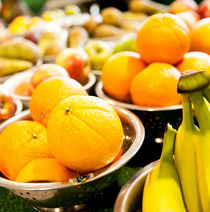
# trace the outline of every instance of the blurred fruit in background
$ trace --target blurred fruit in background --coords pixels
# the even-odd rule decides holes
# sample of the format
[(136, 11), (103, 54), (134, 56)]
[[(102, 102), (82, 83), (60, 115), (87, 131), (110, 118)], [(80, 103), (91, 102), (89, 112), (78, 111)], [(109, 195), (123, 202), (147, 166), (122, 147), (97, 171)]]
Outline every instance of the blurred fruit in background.
[(112, 54), (113, 48), (107, 43), (103, 41), (99, 40), (92, 40), (85, 46), (85, 50), (89, 56), (91, 62), (91, 66), (93, 70), (101, 70), (104, 64), (107, 60)]
[(62, 67), (58, 65), (54, 64), (44, 64), (37, 67), (37, 68), (33, 73), (30, 79), (31, 86), (34, 88), (35, 88), (42, 82), (51, 77), (58, 76), (63, 76), (68, 78), (69, 76), (68, 72)]
[(177, 105), (181, 104), (181, 96), (177, 92), (177, 85), (179, 78), (181, 74), (176, 68), (171, 65), (164, 63), (152, 63), (134, 77), (132, 81), (130, 91), (132, 100), (134, 104), (141, 106), (156, 107), (160, 106), (164, 106)]
[(181, 72), (183, 72), (187, 70), (204, 71), (206, 71), (210, 73), (210, 56), (208, 54), (201, 52), (189, 52), (185, 54), (183, 60), (175, 67)]
[(71, 27), (68, 32), (67, 44), (68, 48), (84, 48), (84, 47), (87, 42), (89, 38), (88, 32), (83, 27), (77, 26), (73, 26), (75, 27)]
[(56, 9), (52, 10), (47, 10), (42, 13), (42, 16), (43, 20), (48, 21), (56, 20), (57, 19), (61, 18), (65, 16), (65, 12), (61, 9)]
[(108, 24), (118, 26), (120, 26), (122, 21), (123, 16), (121, 11), (116, 8), (112, 7), (107, 7), (109, 8), (105, 8), (101, 11), (102, 19), (103, 17), (103, 22), (104, 24)]
[(70, 4), (72, 5), (66, 5), (64, 8), (65, 14), (68, 15), (73, 15), (81, 13), (80, 7), (74, 4)]
[(38, 46), (40, 50), (42, 56), (55, 56), (59, 54), (65, 47), (66, 49), (66, 45), (68, 33), (64, 30), (59, 29), (61, 30), (57, 31), (51, 31), (45, 30), (47, 31), (42, 31), (41, 36), (38, 42)]
[(186, 12), (177, 13), (176, 15), (182, 19), (186, 24), (189, 28), (191, 30), (199, 20), (200, 19), (198, 14), (193, 11), (184, 11)]
[(202, 19), (203, 18), (210, 17), (210, 0), (204, 0), (200, 3), (199, 8), (199, 13)]
[(24, 80), (21, 82), (16, 86), (14, 91), (15, 95), (30, 97), (32, 95), (33, 89), (32, 85), (31, 84), (30, 79), (25, 79), (27, 80)]
[(142, 12), (147, 14), (150, 15), (157, 13), (161, 13), (168, 12), (169, 7), (163, 4), (158, 3), (154, 1), (148, 0), (133, 0), (129, 2), (129, 10), (132, 12)]
[(127, 34), (129, 35), (124, 35), (121, 39), (117, 41), (113, 51), (113, 53), (115, 53), (123, 51), (132, 51), (136, 52), (136, 34)]
[(190, 33), (189, 29), (182, 19), (175, 15), (166, 13), (164, 14), (157, 14), (150, 17), (146, 20), (142, 26), (137, 34), (136, 45), (136, 50), (141, 56), (144, 61), (148, 63), (157, 62), (164, 62), (174, 64), (180, 61), (183, 57), (185, 53), (189, 51), (190, 45)]
[(174, 14), (181, 13), (179, 12), (184, 12), (189, 11), (187, 10), (193, 11), (197, 13), (199, 10), (199, 8), (197, 4), (194, 0), (176, 0), (171, 4), (170, 5), (169, 11)]
[(71, 77), (72, 78), (76, 80), (82, 84), (85, 83), (88, 77), (91, 67), (90, 60), (88, 55), (83, 49), (71, 48), (67, 48), (60, 52), (56, 58), (56, 64), (61, 66), (68, 71), (68, 72)]
[(130, 89), (131, 83), (136, 74), (137, 74), (141, 71), (146, 67), (145, 63), (142, 61), (141, 57), (138, 53), (125, 51), (126, 52), (120, 52), (113, 55), (107, 60), (102, 69), (102, 72), (101, 79), (103, 83), (103, 88), (105, 92), (112, 97), (113, 97), (119, 100), (126, 101), (130, 101)]
[(14, 102), (13, 99), (9, 93), (4, 87), (4, 86), (0, 84), (0, 122), (9, 118), (14, 115), (16, 107)]
[(191, 35), (191, 50), (194, 51), (200, 51), (205, 53), (210, 54), (210, 22), (210, 18), (205, 18), (197, 22), (197, 23), (193, 29)]

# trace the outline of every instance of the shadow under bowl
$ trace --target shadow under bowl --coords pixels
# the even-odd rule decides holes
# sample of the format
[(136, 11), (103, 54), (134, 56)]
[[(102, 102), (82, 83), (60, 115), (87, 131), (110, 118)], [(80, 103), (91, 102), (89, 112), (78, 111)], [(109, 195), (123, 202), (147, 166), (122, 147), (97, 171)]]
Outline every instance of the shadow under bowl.
[[(121, 120), (124, 132), (124, 136), (122, 148), (123, 154), (121, 158), (113, 163), (95, 172), (87, 174), (87, 175), (72, 179), (67, 182), (63, 183), (56, 182), (42, 183), (20, 183), (12, 181), (2, 177), (0, 177), (0, 186), (5, 187), (18, 196), (30, 202), (34, 207), (45, 208), (44, 211), (53, 211), (48, 208), (54, 208), (57, 212), (56, 208), (68, 207), (83, 203), (117, 180), (118, 170), (124, 165), (135, 155), (142, 145), (144, 138), (145, 133), (143, 125), (139, 119), (131, 112), (125, 109), (118, 107), (114, 107), (119, 116)], [(12, 123), (21, 120), (30, 120), (30, 114), (29, 109), (3, 123), (0, 127), (0, 132), (6, 127)]]

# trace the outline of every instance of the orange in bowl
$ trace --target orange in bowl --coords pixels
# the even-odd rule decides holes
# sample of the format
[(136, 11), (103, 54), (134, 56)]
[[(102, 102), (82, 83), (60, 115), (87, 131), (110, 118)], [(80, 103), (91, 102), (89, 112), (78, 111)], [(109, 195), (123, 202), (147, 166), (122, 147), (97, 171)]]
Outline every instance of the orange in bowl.
[(116, 112), (110, 105), (100, 98), (89, 96), (76, 95), (67, 98), (58, 103), (52, 112), (49, 119), (47, 129), (47, 136), (51, 152), (58, 161), (65, 166), (73, 170), (83, 173), (94, 171), (103, 167), (104, 167), (113, 161), (118, 155), (122, 145), (123, 137), (123, 130), (121, 122)]
[(33, 160), (37, 158), (43, 158), (51, 156), (48, 145), (47, 138), (46, 128), (40, 124), (36, 122), (32, 121), (19, 121), (10, 125), (4, 129), (0, 135), (0, 149), (2, 150), (0, 156), (0, 170), (8, 179), (15, 180), (20, 170), (26, 165)]
[(51, 112), (54, 108), (61, 100), (73, 95), (87, 95), (86, 91), (80, 83), (70, 78), (62, 77), (52, 77), (43, 82), (36, 87), (33, 92), (32, 95), (30, 103), (30, 110), (32, 119), (46, 126)]
[(34, 160), (33, 160), (26, 165), (18, 174), (16, 181), (25, 183), (28, 182), (63, 182), (69, 180), (69, 179), (79, 177), (79, 174), (65, 167), (61, 164), (54, 158), (39, 158)]
[(130, 90), (131, 82), (134, 76), (147, 66), (145, 64), (142, 60), (141, 57), (138, 53), (132, 52), (119, 52), (110, 57), (103, 66), (102, 71), (101, 79), (103, 83), (103, 87), (104, 91), (108, 93), (111, 96), (117, 99), (126, 101), (130, 99)]
[(175, 67), (181, 72), (183, 72), (187, 70), (204, 71), (208, 71), (210, 74), (210, 56), (208, 54), (200, 52), (189, 52), (185, 54), (183, 60)]
[(176, 68), (171, 65), (164, 63), (152, 63), (146, 68), (135, 76), (132, 82), (131, 87), (131, 95), (133, 103), (140, 106), (157, 107), (176, 105), (181, 104), (181, 98), (177, 91), (177, 86), (180, 75), (180, 72)]
[(183, 20), (179, 17), (171, 14), (166, 13), (164, 14), (157, 14), (150, 17), (145, 21), (140, 29), (137, 34), (136, 45), (137, 52), (141, 55), (142, 59), (148, 63), (159, 62), (163, 62), (171, 64), (174, 64), (180, 61), (183, 57), (185, 53), (189, 51), (190, 45), (190, 34), (189, 29)]
[(197, 22), (197, 23), (192, 31), (191, 40), (191, 50), (194, 51), (200, 51), (205, 53), (210, 54), (210, 18), (205, 18)]

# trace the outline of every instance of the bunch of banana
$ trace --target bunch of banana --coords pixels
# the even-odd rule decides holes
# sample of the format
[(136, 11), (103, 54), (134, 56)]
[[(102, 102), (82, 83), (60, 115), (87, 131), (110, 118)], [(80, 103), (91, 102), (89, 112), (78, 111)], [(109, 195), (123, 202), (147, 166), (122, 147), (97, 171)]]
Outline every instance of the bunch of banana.
[(0, 76), (3, 76), (19, 72), (30, 68), (37, 63), (38, 60), (40, 55), (38, 47), (33, 43), (30, 41), (23, 38), (13, 38), (11, 39), (6, 39), (1, 41), (0, 44)]
[[(210, 74), (202, 71), (198, 72), (190, 71), (185, 71), (181, 76), (178, 85), (178, 92), (182, 95), (183, 113), (182, 122), (178, 130), (174, 135), (176, 134), (175, 144), (173, 153), (173, 146), (171, 143), (171, 149), (166, 151), (167, 142), (170, 143), (165, 132), (162, 154), (159, 162), (147, 177), (143, 195), (143, 212), (164, 212), (168, 211), (179, 212), (183, 211), (194, 212), (210, 212), (210, 110), (209, 106), (210, 96)], [(198, 122), (198, 126), (195, 125), (193, 115), (193, 109), (194, 111)], [(166, 169), (166, 163), (171, 165)], [(176, 170), (172, 173), (170, 170)], [(181, 192), (177, 192), (178, 189)]]

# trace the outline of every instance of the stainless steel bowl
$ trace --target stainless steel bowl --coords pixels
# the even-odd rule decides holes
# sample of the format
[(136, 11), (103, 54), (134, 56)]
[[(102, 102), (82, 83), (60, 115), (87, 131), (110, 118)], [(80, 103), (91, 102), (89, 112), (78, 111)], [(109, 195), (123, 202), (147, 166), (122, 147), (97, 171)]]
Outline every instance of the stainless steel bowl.
[[(18, 100), (22, 101), (25, 108), (29, 108), (29, 104), (31, 97), (29, 96), (22, 96), (15, 94), (15, 89), (18, 85), (21, 82), (28, 79), (32, 76), (34, 69), (29, 71), (17, 74), (8, 79), (4, 84), (4, 85), (8, 90), (11, 94), (13, 98)], [(87, 93), (89, 93), (93, 87), (96, 81), (96, 78), (94, 74), (92, 73), (90, 73), (88, 77), (88, 79), (84, 87), (86, 89)]]
[(154, 167), (157, 163), (159, 161), (156, 161), (151, 163), (139, 171), (129, 179), (126, 183), (122, 188), (119, 193), (115, 202), (114, 208), (114, 212), (141, 212), (141, 206), (143, 190), (146, 178), (149, 173)]
[[(140, 148), (143, 142), (145, 133), (144, 128), (140, 120), (131, 112), (125, 109), (119, 107), (115, 107), (116, 110), (121, 120), (123, 126), (124, 132), (124, 137), (122, 149), (123, 153), (122, 157), (117, 161), (110, 165), (93, 173), (89, 173), (88, 175), (70, 180), (68, 182), (62, 183), (52, 182), (54, 183), (20, 183), (11, 181), (5, 178), (0, 177), (0, 186), (4, 187), (8, 189), (18, 196), (23, 198), (29, 201), (33, 206), (37, 207), (41, 210), (46, 211), (53, 211), (48, 209), (51, 208), (56, 208), (67, 207), (83, 203), (99, 192), (104, 188), (108, 186), (113, 182), (116, 181), (119, 169), (121, 167), (129, 161), (136, 153)], [(26, 120), (30, 119), (30, 114), (29, 109), (3, 123), (0, 127), (0, 132), (6, 127), (12, 123), (21, 120)], [(57, 209), (53, 210), (56, 211), (60, 211)]]
[(144, 111), (151, 111), (149, 112), (158, 111), (169, 111), (173, 110), (182, 109), (182, 105), (176, 105), (164, 107), (145, 107), (136, 105), (131, 103), (127, 103), (125, 102), (119, 101), (107, 95), (103, 90), (103, 85), (102, 81), (99, 81), (96, 85), (95, 89), (96, 95), (105, 100), (109, 103), (113, 105), (115, 105), (123, 107), (131, 110)]

